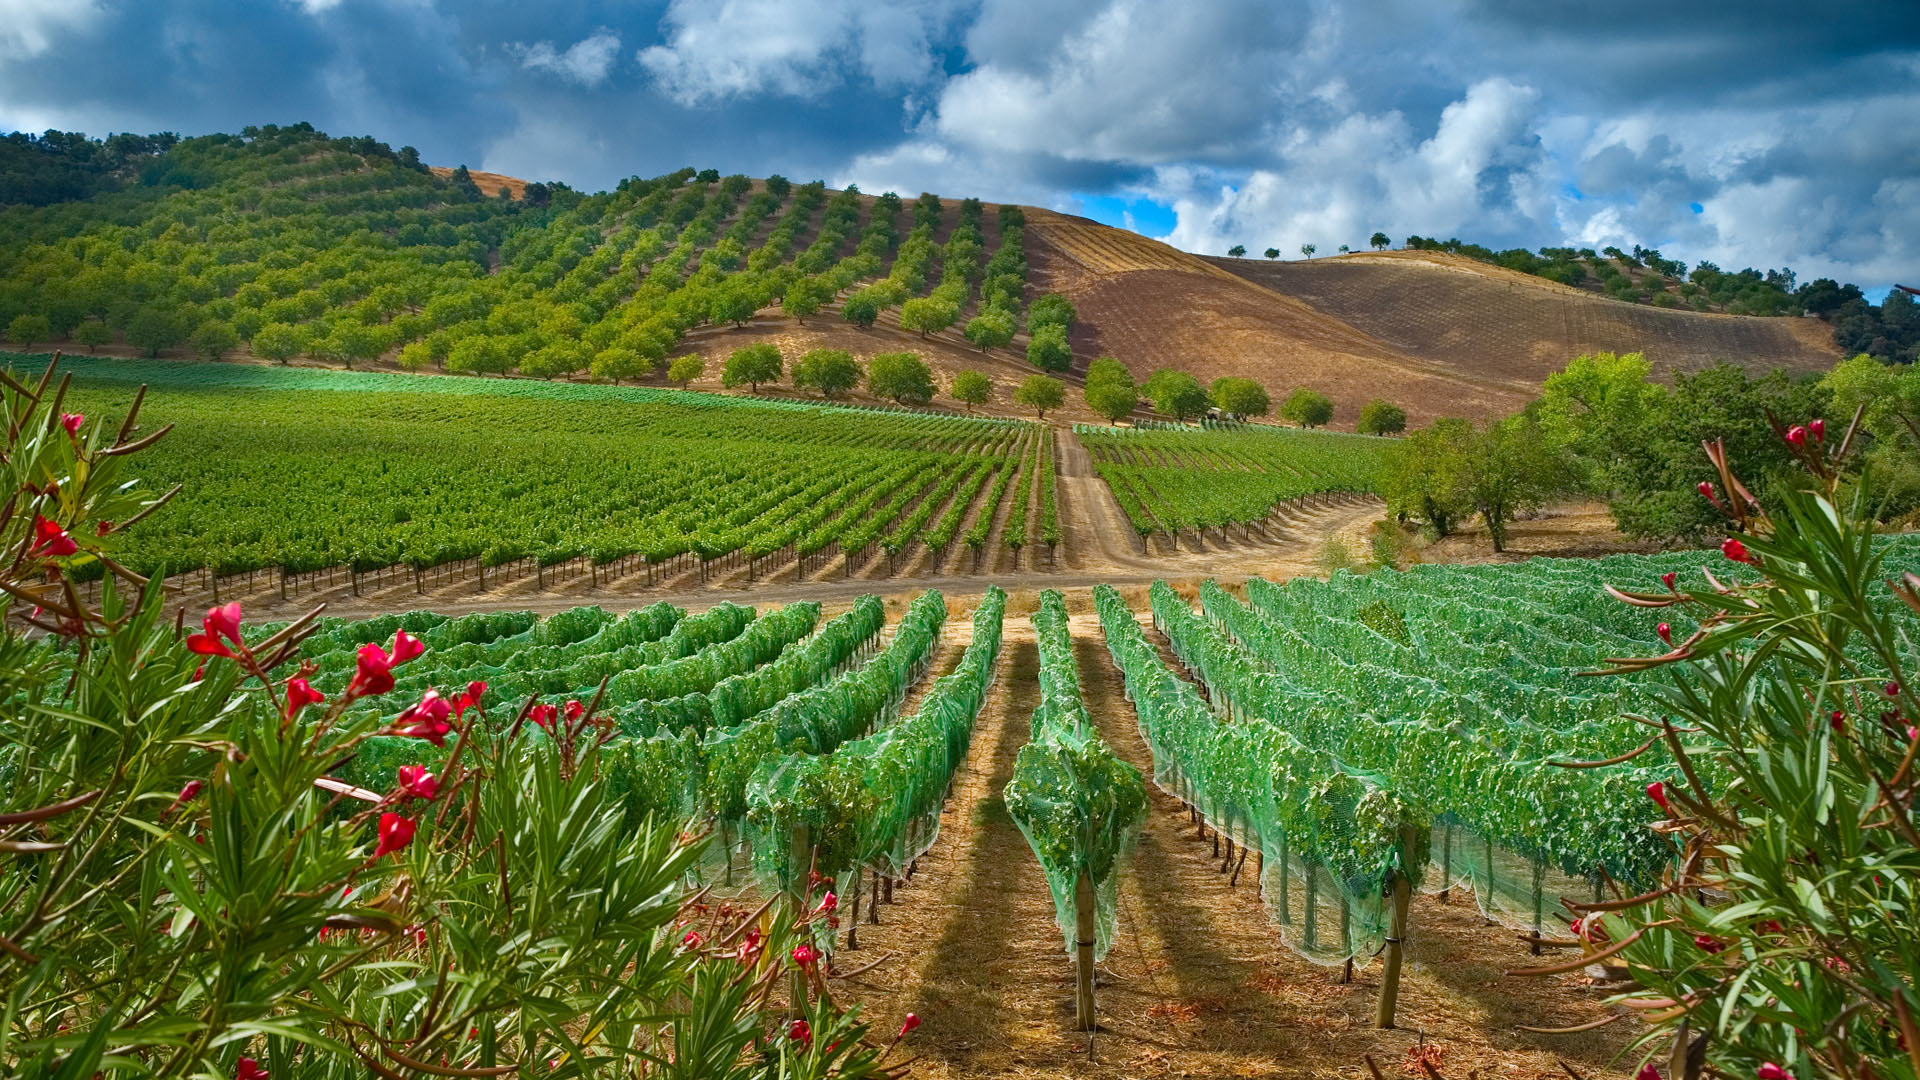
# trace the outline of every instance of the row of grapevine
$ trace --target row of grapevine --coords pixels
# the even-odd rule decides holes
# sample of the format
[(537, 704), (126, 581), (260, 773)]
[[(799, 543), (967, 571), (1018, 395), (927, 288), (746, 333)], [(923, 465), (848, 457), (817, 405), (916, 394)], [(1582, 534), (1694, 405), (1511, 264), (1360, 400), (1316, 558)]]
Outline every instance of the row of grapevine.
[(1064, 596), (1057, 590), (1044, 590), (1032, 621), (1038, 645), (1041, 701), (1032, 718), (1032, 738), (1020, 751), (1002, 795), (1009, 813), (1026, 838), (1045, 872), (1068, 953), (1076, 957), (1079, 986), (1077, 1017), (1082, 1030), (1093, 1027), (1092, 965), (1111, 948), (1115, 931), (1119, 864), (1148, 813), (1147, 793), (1139, 770), (1119, 759), (1098, 735), (1083, 703)]
[[(957, 667), (934, 683), (912, 716), (822, 754), (797, 753), (762, 765), (749, 796), (749, 830), (760, 874), (771, 884), (787, 889), (806, 870), (833, 881), (842, 894), (852, 893), (855, 904), (848, 942), (856, 941), (862, 871), (896, 878), (937, 839), (939, 814), (957, 769), (967, 756), (974, 725), (991, 684), (1000, 646), (1005, 593), (990, 587), (973, 614), (971, 639)], [(806, 829), (810, 866), (800, 868), (790, 861), (796, 847), (789, 841), (796, 827)]]
[[(944, 547), (967, 509), (960, 503), (951, 521), (938, 518), (942, 500), (914, 504), (924, 490), (979, 496), (973, 479), (1030, 436), (1027, 423), (887, 411), (798, 408), (695, 395), (635, 399), (609, 390), (604, 398), (492, 393), (502, 383), (360, 375), (368, 384), (263, 391), (243, 370), (226, 383), (169, 374), (161, 364), (78, 360), (70, 405), (92, 416), (125, 405), (133, 380), (154, 376), (142, 419), (175, 426), (145, 457), (156, 483), (185, 485), (181, 497), (131, 534), (110, 536), (118, 560), (138, 572), (176, 574), (205, 566), (209, 552), (220, 552), (216, 575), (266, 569), (299, 576), (342, 564), (363, 572), (397, 564), (422, 569), (475, 560), (485, 567), (531, 559), (543, 567), (579, 559), (600, 566), (697, 560), (797, 558), (834, 548), (857, 553), (885, 539), (894, 554), (917, 542)], [(299, 424), (274, 425), (274, 416), (303, 416)]]
[(1263, 522), (1281, 503), (1323, 492), (1376, 492), (1392, 442), (1364, 436), (1259, 426), (1168, 430), (1077, 425), (1074, 431), (1089, 452), (1096, 473), (1108, 484), (1124, 514), (1140, 537)]
[(1156, 785), (1184, 801), (1228, 840), (1226, 858), (1236, 881), (1250, 849), (1262, 853), (1258, 871), (1271, 913), (1289, 947), (1318, 962), (1331, 963), (1373, 955), (1391, 934), (1392, 914), (1388, 901), (1398, 880), (1421, 881), (1426, 870), (1430, 822), (1366, 774), (1346, 768), (1326, 752), (1302, 743), (1280, 725), (1253, 717), (1239, 723), (1219, 718), (1191, 684), (1169, 671), (1125, 600), (1109, 585), (1095, 588), (1095, 599), (1109, 651), (1122, 675), (1142, 733), (1153, 753)]

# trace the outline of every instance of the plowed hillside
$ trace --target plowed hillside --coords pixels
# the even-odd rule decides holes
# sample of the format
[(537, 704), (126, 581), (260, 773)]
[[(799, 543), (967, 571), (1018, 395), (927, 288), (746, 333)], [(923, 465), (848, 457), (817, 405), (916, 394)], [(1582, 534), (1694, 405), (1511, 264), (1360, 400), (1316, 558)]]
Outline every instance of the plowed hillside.
[(1323, 391), (1336, 401), (1335, 426), (1351, 425), (1359, 404), (1376, 395), (1404, 402), (1415, 424), (1438, 414), (1492, 415), (1515, 409), (1530, 397), (1538, 381), (1484, 375), (1471, 367), (1435, 363), (1402, 350), (1308, 304), (1242, 278), (1206, 260), (1128, 231), (1035, 209), (1029, 213), (1028, 250), (1035, 291), (1059, 291), (1072, 298), (1079, 315), (1072, 338), (1078, 364), (1107, 353), (1123, 360), (1140, 378), (1162, 366), (1185, 369), (1206, 382), (1224, 375), (1250, 376), (1279, 393), (1304, 385)]
[(1813, 318), (1751, 317), (1679, 311), (1617, 301), (1458, 256), (1437, 252), (1401, 251), (1287, 262), (1218, 258), (1208, 264), (1298, 300), (1370, 334), (1400, 351), (1433, 362), (1464, 367), (1489, 377), (1536, 381), (1574, 355), (1599, 350), (1642, 351), (1659, 371), (1693, 371), (1724, 358), (1758, 372), (1782, 367), (1794, 371), (1823, 371), (1839, 357), (1827, 325)]
[(1078, 363), (1111, 353), (1141, 376), (1158, 367), (1180, 367), (1207, 381), (1228, 373), (1256, 378), (1278, 394), (1302, 385), (1323, 391), (1337, 402), (1336, 427), (1351, 423), (1359, 404), (1376, 395), (1405, 404), (1414, 424), (1438, 415), (1488, 416), (1515, 409), (1532, 396), (1545, 376), (1579, 353), (1601, 350), (1646, 352), (1660, 371), (1693, 370), (1724, 358), (1756, 370), (1822, 371), (1837, 358), (1827, 326), (1812, 320), (1749, 318), (1673, 311), (1617, 302), (1455, 256), (1426, 252), (1392, 252), (1293, 262), (1199, 257), (1127, 231), (1036, 209), (1029, 216), (1028, 246), (1036, 290), (1065, 292), (1080, 312), (1073, 341)]

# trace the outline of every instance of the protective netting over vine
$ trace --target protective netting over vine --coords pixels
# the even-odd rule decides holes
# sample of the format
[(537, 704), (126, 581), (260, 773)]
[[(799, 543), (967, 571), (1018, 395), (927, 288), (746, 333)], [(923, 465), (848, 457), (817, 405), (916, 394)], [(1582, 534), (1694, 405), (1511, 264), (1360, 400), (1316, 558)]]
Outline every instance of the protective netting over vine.
[(1116, 922), (1118, 867), (1147, 815), (1147, 793), (1139, 771), (1117, 757), (1097, 735), (1082, 701), (1067, 612), (1061, 592), (1045, 590), (1032, 620), (1038, 642), (1041, 701), (1032, 718), (1032, 740), (1020, 751), (1003, 795), (1008, 811), (1032, 847), (1047, 876), (1067, 951), (1073, 953), (1077, 942), (1075, 893), (1081, 875), (1089, 876), (1095, 896), (1095, 957), (1104, 957), (1113, 940)]
[(891, 724), (910, 687), (925, 673), (937, 649), (946, 614), (945, 598), (931, 589), (916, 598), (896, 628), (892, 641), (863, 665), (832, 680), (792, 695), (740, 727), (724, 746), (710, 746), (709, 762), (727, 761), (730, 770), (709, 774), (709, 792), (731, 804), (735, 793), (715, 791), (716, 775), (741, 775), (741, 751), (752, 756), (746, 788), (740, 793), (742, 810), (750, 814), (754, 807), (779, 807), (787, 812), (752, 815), (746, 822), (756, 872), (765, 880), (787, 885), (792, 873), (808, 869), (789, 867), (791, 826), (806, 824), (821, 874), (830, 866), (855, 865), (861, 849), (860, 824), (867, 819), (874, 799), (851, 774), (812, 765), (845, 744)]
[(1427, 856), (1427, 822), (1369, 775), (1348, 768), (1263, 719), (1228, 720), (1217, 717), (1192, 684), (1168, 670), (1122, 596), (1104, 584), (1093, 592), (1107, 643), (1154, 758), (1156, 784), (1196, 808), (1228, 840), (1226, 859), (1237, 879), (1250, 849), (1260, 851), (1263, 893), (1288, 945), (1313, 960), (1330, 963), (1375, 953), (1390, 930), (1386, 893), (1397, 874), (1420, 880)]
[(794, 753), (763, 768), (749, 794), (749, 832), (754, 841), (756, 867), (770, 886), (785, 888), (792, 884), (791, 837), (795, 827), (805, 825), (816, 873), (833, 880), (842, 895), (857, 891), (859, 874), (868, 867), (896, 877), (937, 839), (939, 814), (956, 770), (967, 755), (974, 725), (990, 686), (1000, 646), (1005, 593), (990, 587), (973, 616), (971, 640), (956, 669), (932, 684), (913, 715), (823, 754)]

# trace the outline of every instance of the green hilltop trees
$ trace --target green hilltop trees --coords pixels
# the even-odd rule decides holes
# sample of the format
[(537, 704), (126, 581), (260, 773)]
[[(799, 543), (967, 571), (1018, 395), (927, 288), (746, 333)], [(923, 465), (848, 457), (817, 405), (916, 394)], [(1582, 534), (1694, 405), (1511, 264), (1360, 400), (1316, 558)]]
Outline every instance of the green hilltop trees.
[(669, 381), (679, 384), (684, 389), (693, 381), (704, 376), (706, 365), (704, 358), (699, 355), (690, 353), (674, 359), (669, 365), (667, 375)]
[(1361, 409), (1356, 425), (1356, 431), (1361, 434), (1382, 435), (1398, 434), (1406, 430), (1407, 417), (1404, 409), (1382, 399), (1377, 398), (1369, 401)]
[(825, 399), (836, 399), (858, 384), (862, 373), (860, 365), (851, 354), (843, 350), (820, 348), (806, 352), (792, 368), (792, 381), (797, 388), (818, 390)]

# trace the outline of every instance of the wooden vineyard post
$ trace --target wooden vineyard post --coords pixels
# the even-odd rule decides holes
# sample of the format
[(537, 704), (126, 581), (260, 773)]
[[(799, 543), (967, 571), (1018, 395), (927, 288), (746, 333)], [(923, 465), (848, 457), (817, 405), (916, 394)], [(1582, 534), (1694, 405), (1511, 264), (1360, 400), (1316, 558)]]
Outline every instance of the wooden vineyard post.
[(1393, 1029), (1403, 956), (1411, 889), (1411, 881), (1405, 873), (1396, 873), (1391, 892), (1391, 917), (1389, 935), (1386, 939), (1383, 974), (1376, 1015), (1376, 1027), (1383, 1029)]
[(1089, 873), (1083, 871), (1077, 879), (1075, 893), (1076, 961), (1076, 987), (1075, 1010), (1077, 1031), (1093, 1031), (1096, 1025), (1094, 997), (1094, 949), (1096, 940), (1094, 887)]
[[(793, 827), (790, 838), (788, 895), (792, 908), (792, 920), (797, 924), (806, 913), (808, 880), (812, 867), (812, 854), (807, 825), (801, 824)], [(808, 992), (806, 971), (796, 963), (789, 977), (789, 1008), (794, 1017), (806, 1016), (808, 1009)]]

